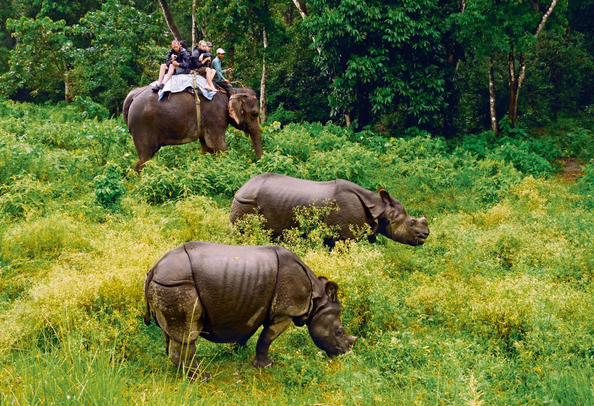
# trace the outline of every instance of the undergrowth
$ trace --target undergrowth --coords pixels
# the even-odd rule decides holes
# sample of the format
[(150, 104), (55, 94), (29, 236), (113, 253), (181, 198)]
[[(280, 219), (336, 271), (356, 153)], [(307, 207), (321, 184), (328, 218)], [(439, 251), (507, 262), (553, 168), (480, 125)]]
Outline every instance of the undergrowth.
[[(139, 177), (131, 170), (137, 157), (123, 121), (82, 118), (75, 107), (57, 108), (2, 102), (0, 106), (0, 371), (0, 404), (244, 404), (529, 404), (588, 405), (594, 397), (594, 210), (594, 183), (590, 131), (578, 128), (561, 136), (557, 127), (540, 136), (523, 131), (497, 139), (488, 133), (451, 140), (425, 135), (385, 138), (369, 132), (355, 133), (333, 125), (307, 124), (263, 127), (264, 157), (256, 162), (249, 140), (240, 131), (228, 130), (228, 153), (202, 157), (196, 144), (162, 148)], [(143, 280), (148, 269), (168, 250), (193, 239), (229, 244), (281, 244), (296, 252), (315, 273), (338, 282), (345, 329), (359, 338), (352, 352), (330, 360), (312, 342), (306, 328), (289, 327), (271, 346), (274, 367), (256, 371), (251, 365), (256, 339), (237, 351), (230, 346), (197, 340), (197, 355), (204, 368), (215, 376), (209, 381), (190, 384), (167, 358), (160, 328), (143, 324)], [(269, 171), (316, 180), (345, 178), (372, 190), (384, 187), (403, 204), (411, 216), (427, 215), (431, 234), (423, 247), (404, 246), (382, 237), (370, 245), (361, 229), (361, 241), (338, 242), (331, 251), (323, 243), (334, 231), (323, 224), (324, 211), (308, 210), (298, 213), (300, 227), (287, 232), (282, 240), (273, 240), (257, 214), (231, 227), (228, 214), (233, 193), (253, 175)], [(583, 166), (585, 174), (572, 184), (556, 178), (559, 157), (575, 157)]]

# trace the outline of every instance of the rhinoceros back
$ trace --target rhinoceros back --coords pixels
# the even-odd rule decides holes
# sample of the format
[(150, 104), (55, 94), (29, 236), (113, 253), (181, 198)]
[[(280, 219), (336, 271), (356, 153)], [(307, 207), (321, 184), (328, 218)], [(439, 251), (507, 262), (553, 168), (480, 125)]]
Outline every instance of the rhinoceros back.
[(321, 207), (326, 200), (333, 200), (336, 187), (336, 181), (318, 182), (294, 178), (279, 174), (269, 173), (256, 176), (249, 181), (236, 193), (235, 198), (238, 202), (253, 204), (259, 208), (259, 212), (267, 219), (267, 227), (280, 234), (283, 230), (293, 226), (293, 208), (300, 206), (310, 206), (314, 204)]
[(221, 245), (202, 242), (191, 242), (184, 245), (190, 261), (194, 280), (201, 302), (206, 312), (204, 332), (222, 338), (234, 334), (240, 325), (248, 326), (253, 325), (255, 329), (262, 323), (272, 300), (278, 273), (278, 257), (274, 247), (270, 246), (250, 247)]

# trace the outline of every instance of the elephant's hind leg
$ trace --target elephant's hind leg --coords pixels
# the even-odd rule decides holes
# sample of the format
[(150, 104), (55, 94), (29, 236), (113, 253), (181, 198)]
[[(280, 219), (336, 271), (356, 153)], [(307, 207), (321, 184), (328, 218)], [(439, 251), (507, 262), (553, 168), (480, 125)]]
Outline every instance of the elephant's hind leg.
[(137, 147), (138, 159), (134, 167), (134, 170), (138, 173), (140, 173), (145, 163), (151, 159), (156, 153), (160, 148), (161, 147), (149, 148), (141, 148)]

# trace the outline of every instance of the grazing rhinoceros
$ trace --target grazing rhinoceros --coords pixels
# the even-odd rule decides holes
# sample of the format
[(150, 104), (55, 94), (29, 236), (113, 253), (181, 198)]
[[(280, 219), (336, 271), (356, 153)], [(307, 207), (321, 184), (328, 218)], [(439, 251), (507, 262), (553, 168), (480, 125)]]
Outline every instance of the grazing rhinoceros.
[(167, 353), (173, 363), (196, 374), (195, 343), (199, 335), (212, 342), (245, 344), (260, 326), (264, 327), (256, 345), (256, 354), (252, 364), (256, 367), (270, 366), (274, 363), (268, 356), (268, 350), (272, 342), (293, 322), (299, 326), (307, 325), (314, 343), (329, 355), (336, 355), (348, 352), (357, 338), (346, 333), (341, 322), (341, 306), (337, 296), (338, 286), (333, 282), (317, 277), (293, 252), (278, 246), (231, 246), (202, 242), (190, 242), (175, 248), (164, 255), (148, 272), (145, 282), (146, 313), (145, 324), (150, 324), (151, 314), (164, 333)]
[(368, 239), (373, 243), (378, 233), (400, 243), (415, 246), (423, 244), (430, 233), (425, 216), (417, 219), (407, 214), (401, 202), (395, 199), (383, 188), (376, 194), (351, 182), (341, 179), (325, 182), (318, 182), (294, 178), (274, 173), (268, 173), (255, 176), (245, 183), (235, 195), (230, 212), (231, 222), (235, 222), (245, 215), (258, 212), (266, 219), (265, 227), (271, 229), (274, 237), (280, 236), (284, 230), (296, 226), (293, 216), (293, 208), (301, 206), (336, 204), (337, 209), (330, 212), (324, 221), (329, 225), (339, 227), (339, 240), (354, 238), (351, 226), (361, 226), (368, 224), (373, 232)]

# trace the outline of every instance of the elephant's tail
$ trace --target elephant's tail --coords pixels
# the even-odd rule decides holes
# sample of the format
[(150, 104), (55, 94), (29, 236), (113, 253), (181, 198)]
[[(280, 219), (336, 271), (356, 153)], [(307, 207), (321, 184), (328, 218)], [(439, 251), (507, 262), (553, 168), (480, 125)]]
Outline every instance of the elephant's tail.
[(132, 90), (127, 96), (124, 102), (123, 109), (123, 114), (124, 120), (128, 125), (128, 115), (130, 107), (134, 99), (139, 93), (147, 88), (148, 87), (144, 87), (142, 88), (137, 88)]
[(151, 316), (150, 307), (148, 299), (148, 289), (153, 278), (154, 274), (155, 264), (148, 272), (145, 281), (144, 289), (145, 303), (145, 309), (144, 322), (147, 326), (151, 324)]

